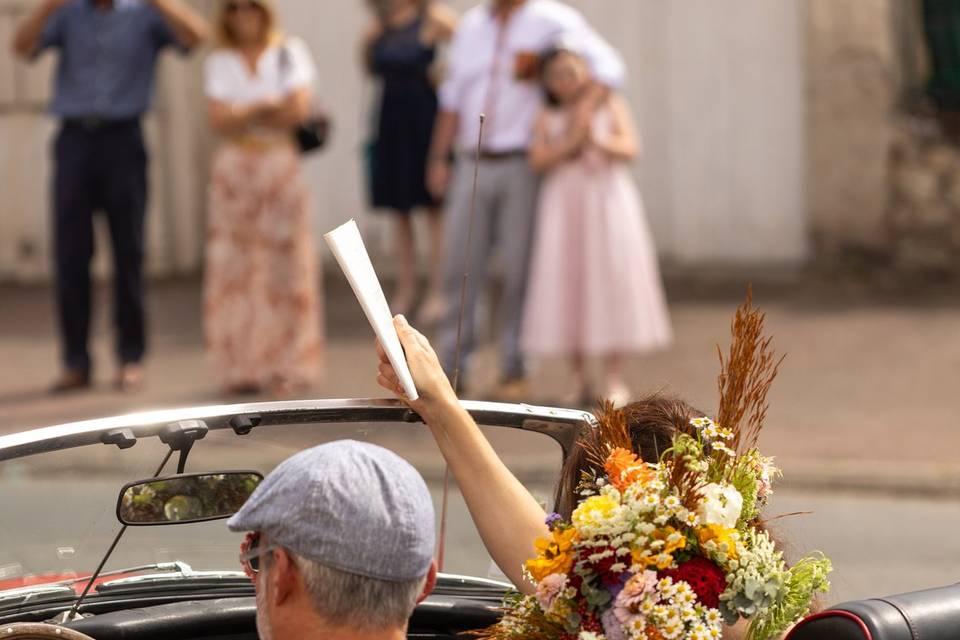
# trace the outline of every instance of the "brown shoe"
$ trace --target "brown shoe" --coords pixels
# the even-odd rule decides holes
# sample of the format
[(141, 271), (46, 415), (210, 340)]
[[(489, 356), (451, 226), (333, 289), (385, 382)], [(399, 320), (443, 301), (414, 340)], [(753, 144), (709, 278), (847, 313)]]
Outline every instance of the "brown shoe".
[(520, 403), (529, 401), (529, 384), (526, 378), (514, 378), (516, 379), (505, 380), (498, 384), (489, 395), (491, 400), (495, 402), (510, 403)]
[(51, 386), (49, 390), (50, 394), (61, 394), (85, 390), (91, 388), (91, 378), (89, 372), (68, 369), (64, 371), (56, 381)]
[(115, 384), (118, 389), (125, 392), (134, 392), (139, 390), (143, 387), (144, 381), (144, 374), (142, 366), (138, 364), (130, 363), (121, 366), (117, 374)]

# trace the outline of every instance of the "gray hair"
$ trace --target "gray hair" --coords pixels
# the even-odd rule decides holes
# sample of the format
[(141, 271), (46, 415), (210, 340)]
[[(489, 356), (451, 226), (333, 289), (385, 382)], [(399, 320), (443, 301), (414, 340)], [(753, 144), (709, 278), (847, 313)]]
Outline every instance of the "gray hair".
[(338, 570), (304, 558), (288, 550), (303, 580), (314, 609), (320, 617), (337, 625), (363, 630), (376, 631), (393, 628), (405, 628), (425, 585), (427, 576), (408, 581), (387, 581)]

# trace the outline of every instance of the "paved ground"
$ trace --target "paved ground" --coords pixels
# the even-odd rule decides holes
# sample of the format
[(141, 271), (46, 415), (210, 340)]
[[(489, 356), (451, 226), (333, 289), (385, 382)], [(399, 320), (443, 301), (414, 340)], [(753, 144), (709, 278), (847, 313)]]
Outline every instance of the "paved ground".
[[(776, 521), (777, 538), (787, 547), (788, 555), (817, 549), (829, 555), (834, 563), (831, 592), (822, 601), (826, 604), (947, 585), (960, 580), (956, 561), (960, 554), (960, 538), (946, 534), (960, 527), (960, 509), (948, 507), (941, 501), (846, 494), (816, 494), (788, 491), (776, 494), (769, 510), (771, 514), (807, 511), (814, 513)], [(14, 482), (0, 483), (0, 500), (8, 513), (18, 516), (0, 521), (0, 576), (15, 577), (26, 571), (88, 572), (109, 545), (118, 526), (112, 511), (121, 482), (102, 479), (74, 481), (67, 490), (61, 482), (49, 480), (32, 483), (28, 490)], [(197, 569), (235, 569), (239, 536), (228, 532), (221, 521), (177, 527), (130, 528), (107, 569), (118, 569), (151, 562), (186, 561)], [(446, 571), (502, 579), (483, 547), (462, 501), (453, 497), (448, 518)], [(937, 533), (919, 543), (918, 526)], [(59, 504), (54, 514), (42, 505)], [(439, 497), (439, 486), (433, 485), (434, 496)]]
[[(948, 294), (876, 293), (862, 287), (810, 280), (758, 288), (756, 298), (766, 311), (777, 349), (789, 354), (771, 396), (772, 406), (763, 440), (764, 450), (779, 457), (789, 476), (826, 488), (867, 485), (887, 491), (960, 493), (960, 431), (955, 424), (960, 402), (960, 305)], [(0, 417), (0, 433), (140, 409), (224, 401), (218, 394), (216, 379), (203, 357), (198, 282), (189, 280), (156, 284), (150, 297), (153, 341), (146, 389), (136, 395), (123, 395), (110, 389), (111, 364), (106, 305), (101, 304), (96, 343), (98, 388), (91, 393), (55, 398), (43, 394), (55, 368), (57, 348), (47, 289), (0, 288)], [(637, 392), (664, 390), (685, 396), (709, 412), (716, 403), (717, 344), (727, 345), (729, 319), (742, 291), (739, 286), (690, 281), (670, 288), (676, 342), (670, 350), (632, 362), (629, 376)], [(374, 361), (369, 330), (348, 290), (336, 278), (327, 284), (328, 349), (326, 383), (314, 393), (319, 397), (357, 397), (381, 395), (374, 382)], [(535, 369), (532, 401), (547, 402), (563, 394), (563, 367), (548, 361)], [(475, 361), (474, 396), (487, 384), (495, 359), (489, 347)]]
[[(765, 310), (779, 350), (789, 353), (774, 393), (763, 450), (778, 457), (788, 476), (767, 513), (814, 512), (774, 522), (780, 538), (795, 550), (822, 549), (835, 560), (834, 591), (825, 602), (893, 593), (956, 582), (960, 548), (950, 532), (960, 527), (960, 429), (956, 428), (958, 366), (960, 362), (960, 308), (948, 294), (875, 294), (859, 287), (808, 281), (758, 289), (756, 297)], [(92, 393), (56, 398), (43, 395), (56, 361), (56, 343), (45, 289), (0, 288), (0, 434), (38, 426), (147, 408), (221, 401), (214, 376), (203, 359), (197, 282), (180, 280), (155, 286), (151, 296), (154, 340), (147, 388), (137, 395), (123, 395), (109, 389), (109, 337), (101, 329), (97, 341), (100, 386)], [(17, 516), (0, 519), (0, 576), (38, 569), (84, 570), (93, 564), (115, 531), (115, 493), (123, 482), (149, 474), (163, 452), (155, 441), (124, 452), (101, 446), (73, 452), (61, 459), (46, 455), (0, 466), (0, 504)], [(716, 343), (726, 344), (729, 317), (740, 296), (739, 287), (690, 282), (670, 289), (677, 340), (672, 350), (631, 363), (630, 377), (638, 392), (664, 389), (684, 395), (708, 410), (715, 406)], [(315, 394), (324, 397), (380, 395), (373, 382), (374, 358), (368, 329), (350, 293), (335, 282), (327, 285), (328, 342), (327, 381)], [(225, 533), (220, 522), (191, 527), (132, 530), (111, 566), (184, 558), (202, 567), (233, 567), (236, 541)], [(491, 569), (461, 501), (451, 501), (448, 569), (486, 576)], [(191, 457), (191, 467), (247, 466), (250, 448), (226, 434), (211, 434)], [(548, 400), (563, 393), (562, 368), (546, 362), (537, 369), (532, 400)], [(255, 465), (265, 469), (298, 447), (298, 436), (271, 431)], [(555, 461), (530, 442), (500, 442), (501, 453), (522, 460), (543, 459), (546, 472), (555, 471)], [(366, 432), (362, 437), (389, 438), (408, 455), (429, 461), (432, 441)], [(481, 353), (476, 369), (490, 370), (494, 356), (488, 349)], [(546, 499), (550, 484), (541, 479), (533, 489)], [(437, 494), (438, 468), (425, 469)], [(478, 375), (473, 388), (481, 389), (487, 380)]]

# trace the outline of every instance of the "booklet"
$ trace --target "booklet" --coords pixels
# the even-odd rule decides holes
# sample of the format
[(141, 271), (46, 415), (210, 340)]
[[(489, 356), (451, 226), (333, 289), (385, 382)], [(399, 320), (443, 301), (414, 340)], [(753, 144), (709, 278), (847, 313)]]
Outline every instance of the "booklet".
[(407, 398), (415, 400), (419, 397), (393, 322), (393, 317), (355, 221), (351, 220), (324, 235), (325, 239), (346, 277), (366, 316), (398, 376)]

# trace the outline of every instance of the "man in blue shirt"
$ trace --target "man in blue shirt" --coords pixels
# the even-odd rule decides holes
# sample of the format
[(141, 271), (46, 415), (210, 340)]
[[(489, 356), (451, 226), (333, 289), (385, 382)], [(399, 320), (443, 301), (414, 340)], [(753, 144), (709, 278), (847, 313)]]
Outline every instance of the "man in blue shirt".
[(90, 262), (94, 251), (92, 221), (95, 210), (102, 210), (108, 220), (114, 261), (114, 304), (117, 335), (118, 387), (130, 389), (142, 384), (141, 362), (146, 348), (142, 272), (147, 184), (147, 157), (139, 119), (150, 107), (156, 58), (163, 47), (174, 46), (186, 53), (202, 42), (208, 30), (205, 20), (178, 0), (43, 0), (17, 29), (13, 45), (15, 53), (31, 61), (47, 48), (59, 49), (51, 111), (63, 121), (54, 145), (53, 228), (58, 313), (61, 331), (64, 369), (52, 390), (57, 392), (81, 389), (90, 386), (92, 365), (88, 350), (90, 315)]

